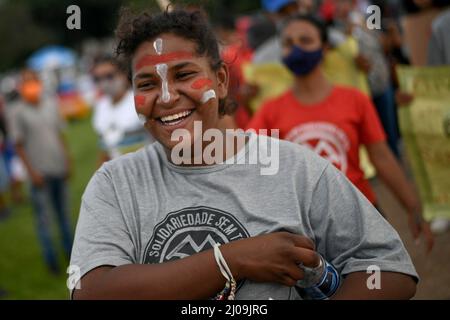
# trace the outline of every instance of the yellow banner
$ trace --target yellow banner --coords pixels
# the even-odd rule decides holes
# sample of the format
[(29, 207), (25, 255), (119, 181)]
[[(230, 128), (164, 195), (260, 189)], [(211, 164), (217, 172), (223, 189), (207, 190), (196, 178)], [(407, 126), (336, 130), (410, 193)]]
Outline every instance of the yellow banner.
[(407, 153), (424, 205), (426, 219), (431, 219), (435, 217), (450, 217), (450, 66), (442, 67), (411, 67), (401, 66), (397, 69), (401, 89), (414, 95), (414, 99), (410, 106), (400, 108), (399, 113), (400, 126)]
[(368, 95), (370, 95), (366, 74), (362, 71), (358, 69), (355, 63), (355, 59), (358, 55), (358, 51), (359, 51), (357, 42), (354, 38), (349, 36), (345, 41), (335, 48), (328, 50), (327, 54), (326, 54), (323, 67), (326, 75), (333, 83), (353, 87), (358, 89)]
[(294, 78), (290, 71), (282, 64), (273, 62), (275, 63), (254, 64), (248, 63), (243, 65), (243, 74), (246, 82), (258, 86), (258, 94), (250, 103), (250, 107), (255, 113), (259, 108), (259, 107), (267, 101), (276, 97), (282, 94), (291, 88)]

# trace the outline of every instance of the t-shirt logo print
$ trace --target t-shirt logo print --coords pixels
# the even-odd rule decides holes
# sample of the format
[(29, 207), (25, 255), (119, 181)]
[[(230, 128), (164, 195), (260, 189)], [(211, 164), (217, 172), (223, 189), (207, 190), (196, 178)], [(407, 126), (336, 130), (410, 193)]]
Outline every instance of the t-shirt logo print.
[(350, 143), (348, 137), (345, 132), (333, 124), (324, 122), (309, 122), (311, 123), (302, 124), (292, 129), (286, 136), (286, 140), (306, 146), (319, 155), (326, 159), (333, 164), (345, 174), (347, 171), (348, 165), (347, 152), (350, 147)]
[(248, 232), (234, 216), (221, 210), (208, 207), (195, 207), (193, 208), (187, 208), (177, 211), (169, 213), (164, 220), (155, 227), (151, 238), (146, 248), (144, 256), (144, 263), (161, 263), (173, 260), (184, 258), (193, 254), (212, 248), (215, 243), (225, 244), (231, 241), (249, 237)]

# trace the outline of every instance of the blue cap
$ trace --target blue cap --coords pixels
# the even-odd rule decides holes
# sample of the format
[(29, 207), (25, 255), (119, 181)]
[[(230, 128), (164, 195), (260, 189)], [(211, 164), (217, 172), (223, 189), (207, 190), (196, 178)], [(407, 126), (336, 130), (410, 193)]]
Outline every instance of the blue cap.
[(277, 12), (285, 6), (296, 2), (296, 0), (261, 0), (262, 5), (265, 10), (271, 12)]

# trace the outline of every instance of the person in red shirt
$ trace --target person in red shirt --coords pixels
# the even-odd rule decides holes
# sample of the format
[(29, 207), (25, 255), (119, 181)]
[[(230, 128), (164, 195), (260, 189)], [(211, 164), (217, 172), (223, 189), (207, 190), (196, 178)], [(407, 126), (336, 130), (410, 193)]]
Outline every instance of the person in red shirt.
[(265, 103), (250, 122), (247, 128), (256, 129), (279, 129), (279, 138), (304, 145), (327, 159), (344, 172), (350, 181), (376, 206), (376, 197), (360, 166), (359, 149), (361, 145), (365, 145), (370, 159), (379, 176), (397, 197), (407, 210), (411, 231), (416, 239), (422, 231), (426, 238), (428, 251), (433, 247), (433, 237), (428, 223), (423, 220), (421, 203), (416, 193), (407, 179), (400, 165), (386, 144), (386, 137), (373, 105), (367, 96), (355, 89), (333, 84), (326, 79), (321, 67), (321, 62), (327, 46), (327, 30), (321, 22), (312, 16), (299, 15), (291, 18), (285, 23), (282, 33), (283, 62), (295, 75), (294, 87), (282, 95)]

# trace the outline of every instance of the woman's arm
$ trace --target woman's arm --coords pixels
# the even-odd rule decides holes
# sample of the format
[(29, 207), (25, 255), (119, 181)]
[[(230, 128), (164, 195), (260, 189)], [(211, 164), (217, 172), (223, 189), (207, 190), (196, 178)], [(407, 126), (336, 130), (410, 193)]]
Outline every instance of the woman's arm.
[(43, 176), (39, 172), (34, 169), (29, 158), (26, 153), (22, 142), (19, 142), (15, 144), (15, 149), (17, 154), (21, 160), (24, 165), (27, 172), (31, 180), (32, 184), (36, 187), (41, 187), (43, 186), (45, 182)]
[[(85, 275), (81, 280), (81, 288), (74, 291), (73, 298), (78, 299), (203, 299), (213, 296), (222, 290), (225, 284), (225, 280), (221, 274), (215, 261), (212, 249), (197, 255), (171, 262), (160, 264), (133, 264), (116, 267), (104, 266), (93, 270)], [(238, 276), (237, 269), (232, 259), (227, 259), (228, 263), (235, 277)]]
[(68, 179), (71, 177), (73, 168), (72, 163), (72, 158), (70, 154), (70, 150), (68, 144), (67, 139), (63, 132), (60, 132), (59, 135), (59, 139), (62, 146), (66, 163), (66, 179)]
[(385, 142), (378, 142), (366, 146), (368, 151), (369, 157), (372, 163), (376, 169), (377, 173), (383, 181), (396, 196), (407, 210), (410, 227), (413, 234), (414, 238), (418, 238), (421, 231), (424, 235), (427, 242), (427, 250), (431, 251), (434, 242), (433, 237), (428, 223), (423, 220), (422, 215), (422, 208), (421, 203), (417, 194), (414, 190), (411, 184), (407, 179), (399, 163)]
[(421, 210), (421, 204), (417, 194), (414, 191), (410, 183), (407, 179), (399, 163), (385, 142), (380, 142), (367, 145), (368, 155), (378, 174), (383, 181), (400, 201), (410, 214), (417, 210)]
[[(125, 265), (117, 267), (103, 266), (89, 272), (80, 281), (81, 289), (74, 290), (73, 299), (206, 299), (213, 296), (224, 288), (225, 280), (221, 274), (214, 258), (213, 250), (208, 250), (189, 257), (165, 263), (140, 265), (136, 264)], [(231, 242), (220, 247), (222, 253), (236, 280), (247, 279), (259, 282), (269, 282), (292, 286), (304, 276), (298, 265), (302, 261), (306, 266), (315, 267), (320, 261), (315, 251), (313, 242), (305, 237), (284, 232), (279, 232)]]
[(380, 272), (380, 288), (369, 289), (368, 283), (368, 279), (371, 275), (364, 272), (356, 272), (348, 275), (344, 280), (341, 286), (337, 292), (332, 298), (334, 300), (352, 300), (356, 299), (361, 300), (368, 300), (375, 299), (379, 300), (388, 299), (393, 299), (403, 300), (410, 299), (415, 295), (416, 289), (416, 283), (411, 276), (399, 273), (389, 272)]

